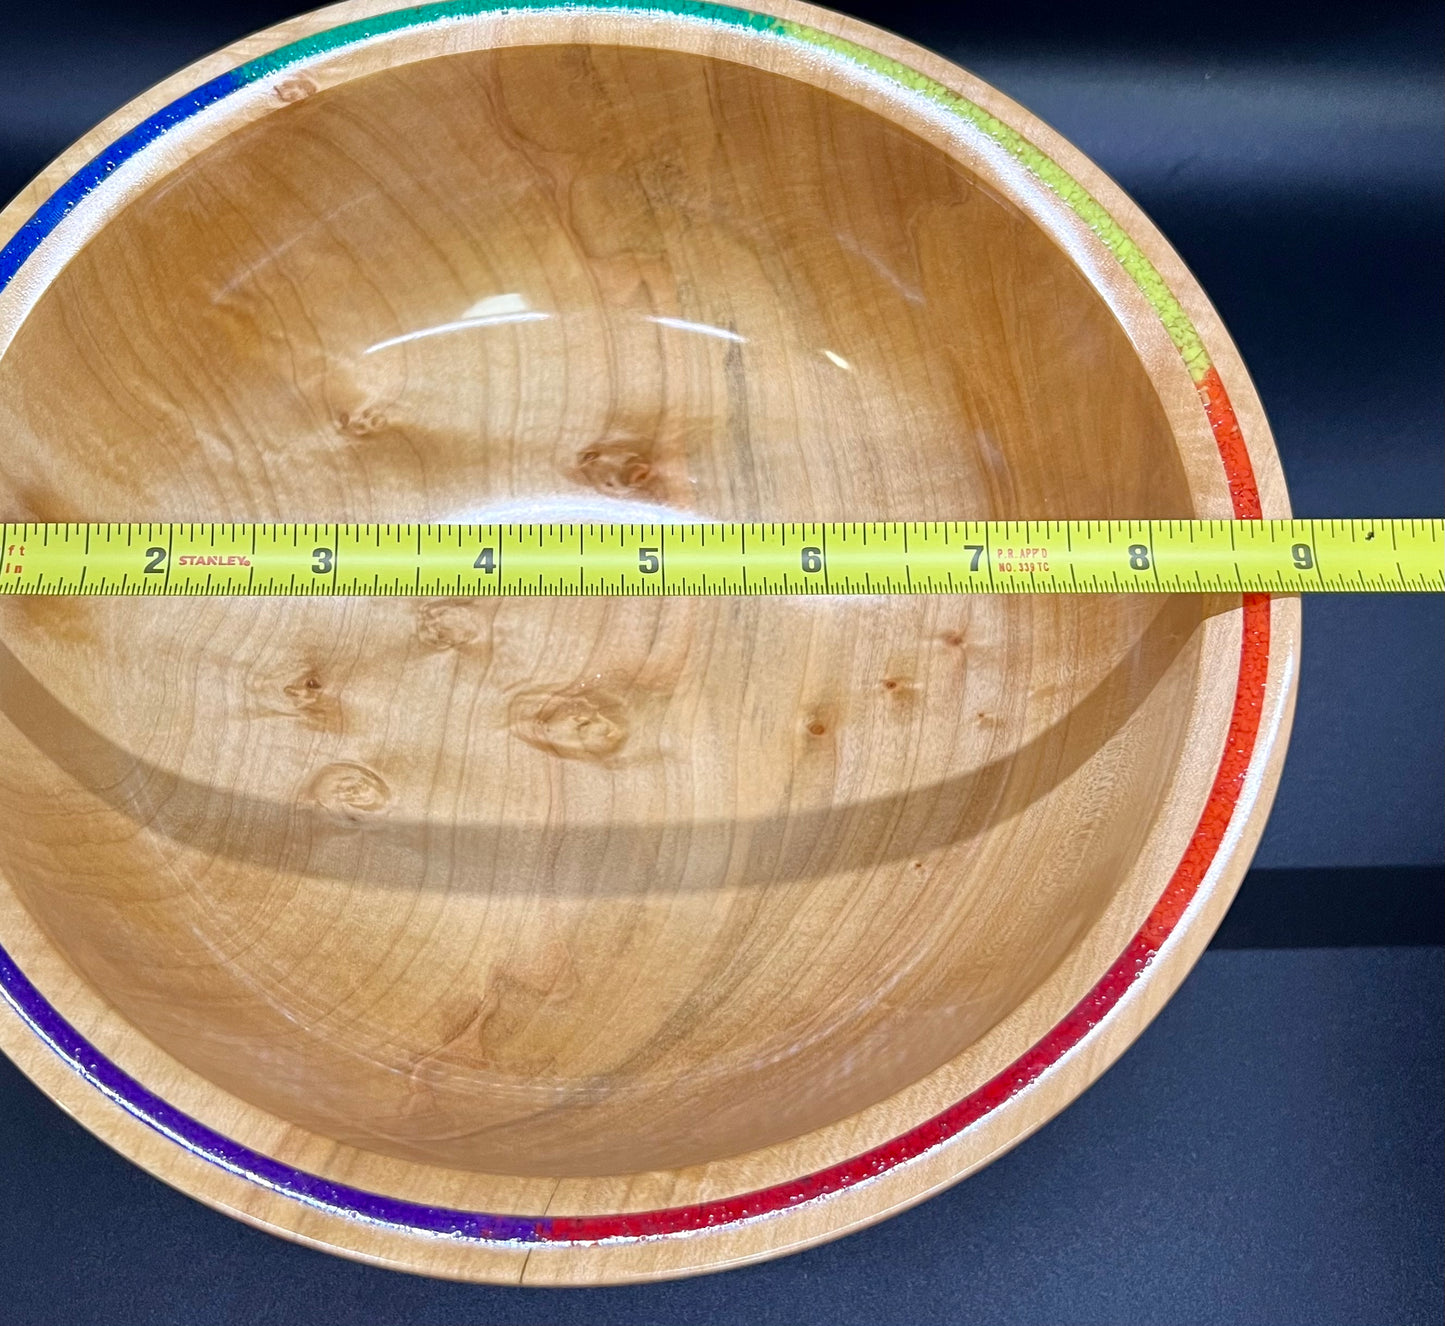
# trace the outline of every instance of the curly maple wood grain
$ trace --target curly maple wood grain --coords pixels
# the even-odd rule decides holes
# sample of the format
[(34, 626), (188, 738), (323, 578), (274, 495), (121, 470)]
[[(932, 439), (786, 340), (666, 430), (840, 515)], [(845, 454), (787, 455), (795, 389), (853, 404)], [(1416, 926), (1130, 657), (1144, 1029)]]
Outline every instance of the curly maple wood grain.
[[(1239, 637), (1225, 600), (1100, 598), (992, 600), (146, 602), (30, 599), (0, 603), (0, 870), (26, 918), (122, 1043), (143, 1044), (189, 1107), (349, 1181), (423, 1199), (533, 1212), (562, 1190), (580, 1211), (738, 1189), (855, 1148), (925, 1113), (942, 1080), (1028, 1043), (1122, 946), (1182, 851), (1218, 759)], [(455, 50), (353, 76), (289, 75), (268, 114), (238, 122), (131, 198), (53, 275), (0, 360), (0, 493), (8, 519), (426, 520), (695, 514), (710, 519), (1188, 516), (1229, 510), (1207, 420), (1174, 348), (1074, 234), (899, 102), (884, 106), (822, 71), (760, 69), (749, 46), (709, 36), (709, 52), (599, 40), (573, 15), (570, 41)], [(448, 1250), (380, 1250), (253, 1208), (289, 1233), (443, 1273), (512, 1275)], [(1268, 437), (1239, 378), (1256, 461), (1280, 494)], [(757, 1255), (744, 1235), (713, 1262)]]

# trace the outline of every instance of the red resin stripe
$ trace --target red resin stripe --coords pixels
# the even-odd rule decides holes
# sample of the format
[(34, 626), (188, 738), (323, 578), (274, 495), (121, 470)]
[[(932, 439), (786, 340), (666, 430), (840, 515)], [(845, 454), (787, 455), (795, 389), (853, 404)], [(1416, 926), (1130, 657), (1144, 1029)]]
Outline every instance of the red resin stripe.
[[(1243, 790), (1261, 724), (1269, 660), (1271, 613), (1269, 594), (1242, 595), (1242, 637), (1239, 679), (1223, 755), (1199, 822), (1180, 863), (1140, 930), (1093, 988), (1049, 1033), (1006, 1069), (944, 1111), (898, 1137), (850, 1159), (798, 1179), (739, 1196), (675, 1208), (629, 1214), (548, 1218), (539, 1223), (538, 1235), (545, 1242), (585, 1242), (656, 1237), (706, 1229), (782, 1211), (868, 1181), (922, 1155), (984, 1118), (1037, 1080), (1085, 1038), (1119, 1002), (1157, 954), (1193, 900), (1217, 854)], [(1261, 506), (1250, 459), (1235, 414), (1217, 370), (1211, 366), (1198, 386), (1223, 460), (1236, 519), (1261, 518)]]
[(1261, 519), (1262, 508), (1247, 448), (1237, 419), (1217, 369), (1211, 364), (1197, 385), (1223, 461), (1235, 519)]

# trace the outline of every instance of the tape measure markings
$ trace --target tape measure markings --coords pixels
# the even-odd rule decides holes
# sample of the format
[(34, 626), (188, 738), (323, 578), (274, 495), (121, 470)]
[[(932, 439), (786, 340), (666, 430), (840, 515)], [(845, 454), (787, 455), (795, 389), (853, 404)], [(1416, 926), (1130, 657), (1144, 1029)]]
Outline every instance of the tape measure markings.
[(105, 596), (556, 596), (870, 595), (984, 593), (1439, 591), (1445, 588), (1445, 521), (1399, 520), (1245, 520), (748, 523), (239, 524), (235, 523), (19, 524), (0, 526), (4, 555), (0, 593)]

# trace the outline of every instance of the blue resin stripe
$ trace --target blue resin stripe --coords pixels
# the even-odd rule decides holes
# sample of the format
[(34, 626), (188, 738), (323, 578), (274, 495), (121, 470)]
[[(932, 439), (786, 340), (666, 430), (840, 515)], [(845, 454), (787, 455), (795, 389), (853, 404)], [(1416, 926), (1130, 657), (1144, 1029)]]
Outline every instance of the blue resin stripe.
[(177, 125), (245, 86), (251, 79), (244, 76), (241, 68), (221, 75), (173, 102), (128, 131), (80, 169), (43, 202), (0, 252), (0, 291), (4, 290), (24, 263), (55, 228), (68, 215), (119, 167)]
[(577, 0), (559, 5), (556, 0), (446, 0), (436, 3), (397, 10), (349, 23), (300, 39), (255, 58), (185, 94), (128, 131), (56, 189), (0, 251), (0, 293), (54, 228), (119, 167), (178, 125), (244, 87), (302, 61), (394, 32), (490, 14), (576, 10), (661, 13), (785, 36), (786, 28), (779, 19), (726, 5), (679, 0)]

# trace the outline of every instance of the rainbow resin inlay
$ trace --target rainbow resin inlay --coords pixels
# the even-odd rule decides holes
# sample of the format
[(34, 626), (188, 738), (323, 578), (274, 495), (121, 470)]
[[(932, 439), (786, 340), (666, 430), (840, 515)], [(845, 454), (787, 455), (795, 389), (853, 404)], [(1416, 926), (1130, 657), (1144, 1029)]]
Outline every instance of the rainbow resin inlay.
[[(887, 1143), (812, 1174), (744, 1195), (662, 1210), (591, 1216), (508, 1216), (430, 1206), (372, 1193), (304, 1172), (225, 1137), (157, 1096), (108, 1059), (55, 1010), (5, 951), (0, 948), (0, 996), (78, 1074), (134, 1117), (199, 1157), (235, 1175), (323, 1212), (405, 1232), (501, 1246), (583, 1245), (684, 1235), (774, 1214), (872, 1180), (936, 1148), (1003, 1105), (1050, 1069), (1102, 1022), (1158, 953), (1195, 897), (1218, 852), (1243, 790), (1262, 722), (1270, 643), (1269, 596), (1246, 595), (1242, 602), (1243, 635), (1239, 678), (1224, 753), (1199, 824), (1181, 861), (1144, 924), (1117, 960), (1065, 1018), (1013, 1064), (946, 1110)], [(0, 252), (0, 293), (61, 221), (122, 166), (172, 129), (241, 89), (310, 59), (404, 30), (507, 13), (603, 11), (649, 14), (745, 30), (806, 47), (873, 74), (969, 123), (1014, 157), (1063, 201), (1106, 246), (1158, 314), (1199, 391), (1217, 442), (1236, 518), (1258, 518), (1262, 511), (1248, 452), (1225, 388), (1192, 322), (1158, 270), (1102, 205), (1039, 148), (981, 107), (917, 71), (854, 42), (796, 22), (725, 5), (671, 0), (447, 0), (356, 20), (290, 43), (202, 84), (138, 124), (77, 171), (36, 209)]]

